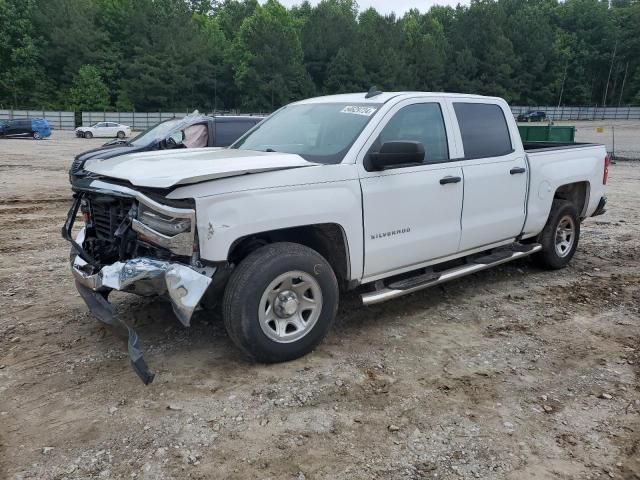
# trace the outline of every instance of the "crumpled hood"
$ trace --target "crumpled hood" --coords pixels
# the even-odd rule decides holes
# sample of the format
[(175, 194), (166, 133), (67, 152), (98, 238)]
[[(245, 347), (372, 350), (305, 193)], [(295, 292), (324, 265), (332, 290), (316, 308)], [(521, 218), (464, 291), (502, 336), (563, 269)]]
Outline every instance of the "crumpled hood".
[(90, 159), (84, 164), (84, 169), (97, 174), (128, 181), (133, 185), (154, 188), (169, 188), (177, 185), (194, 183), (221, 178), (268, 171), (317, 165), (294, 154), (228, 149), (197, 148), (199, 149), (168, 150), (134, 153), (107, 159), (96, 158)]

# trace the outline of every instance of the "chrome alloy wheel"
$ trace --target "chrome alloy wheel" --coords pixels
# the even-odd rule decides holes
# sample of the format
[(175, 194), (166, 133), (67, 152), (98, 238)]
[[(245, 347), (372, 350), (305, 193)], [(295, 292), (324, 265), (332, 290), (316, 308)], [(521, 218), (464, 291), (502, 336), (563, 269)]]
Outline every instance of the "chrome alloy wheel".
[(279, 343), (289, 343), (299, 340), (312, 330), (320, 315), (322, 307), (322, 292), (319, 284), (313, 276), (301, 271), (290, 271), (280, 275), (271, 282), (262, 294), (259, 306), (259, 322), (263, 332), (272, 340)]
[(565, 215), (567, 216), (562, 217), (557, 226), (555, 240), (555, 246), (556, 252), (559, 257), (564, 257), (568, 255), (572, 248), (575, 240), (575, 232), (576, 228), (574, 220), (571, 216)]

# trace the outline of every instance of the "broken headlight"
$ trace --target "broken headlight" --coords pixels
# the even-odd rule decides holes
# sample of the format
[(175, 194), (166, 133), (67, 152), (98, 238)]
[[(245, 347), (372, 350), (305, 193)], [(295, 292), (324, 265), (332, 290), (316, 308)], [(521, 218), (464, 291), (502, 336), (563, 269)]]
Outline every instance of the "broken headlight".
[(132, 228), (141, 240), (163, 247), (175, 254), (185, 256), (192, 256), (195, 246), (195, 211), (191, 209), (181, 209), (153, 203), (140, 201), (136, 217), (132, 222)]
[(173, 217), (156, 211), (148, 207), (141, 203), (139, 206), (138, 215), (138, 221), (157, 232), (170, 237), (173, 237), (181, 233), (187, 232), (191, 232), (191, 219), (182, 217)]

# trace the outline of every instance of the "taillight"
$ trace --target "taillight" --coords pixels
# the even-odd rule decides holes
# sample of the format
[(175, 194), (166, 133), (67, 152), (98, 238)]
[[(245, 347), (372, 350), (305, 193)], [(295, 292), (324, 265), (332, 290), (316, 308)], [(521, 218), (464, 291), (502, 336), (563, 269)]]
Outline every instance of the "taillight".
[(603, 185), (606, 185), (608, 180), (609, 171), (610, 159), (609, 155), (607, 154), (604, 159), (604, 166), (603, 181)]

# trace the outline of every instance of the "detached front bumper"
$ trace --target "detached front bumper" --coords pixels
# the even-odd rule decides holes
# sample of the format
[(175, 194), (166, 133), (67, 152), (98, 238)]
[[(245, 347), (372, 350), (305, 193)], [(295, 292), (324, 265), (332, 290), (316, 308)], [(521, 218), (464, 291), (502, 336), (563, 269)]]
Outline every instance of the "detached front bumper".
[[(211, 282), (211, 277), (200, 273), (185, 265), (147, 258), (137, 258), (103, 267), (98, 273), (90, 274), (83, 270), (88, 264), (76, 255), (72, 264), (72, 272), (77, 282), (92, 291), (101, 292), (116, 290), (134, 293), (145, 296), (156, 295), (167, 295), (170, 299), (174, 312), (178, 318), (185, 326), (189, 326), (191, 317), (194, 311)], [(81, 244), (81, 240), (76, 238), (76, 243)], [(213, 274), (212, 268), (207, 273)]]

